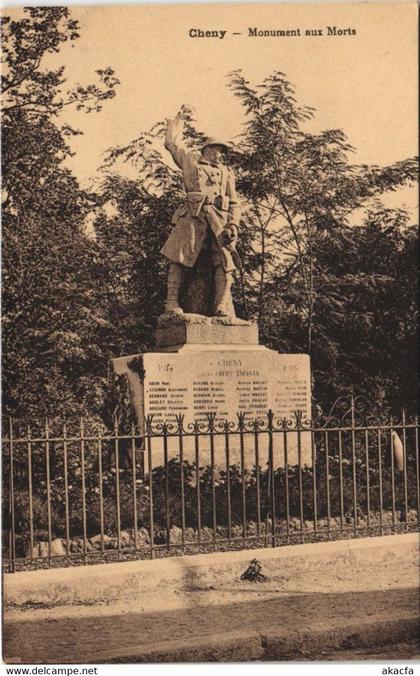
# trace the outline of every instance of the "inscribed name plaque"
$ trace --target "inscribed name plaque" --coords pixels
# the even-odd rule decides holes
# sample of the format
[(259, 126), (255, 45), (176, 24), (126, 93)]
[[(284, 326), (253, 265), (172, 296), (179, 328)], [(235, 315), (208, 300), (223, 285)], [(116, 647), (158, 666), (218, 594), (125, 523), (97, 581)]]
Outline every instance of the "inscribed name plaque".
[[(311, 386), (309, 356), (302, 354), (279, 354), (262, 346), (224, 346), (197, 345), (184, 347), (175, 353), (149, 353), (113, 360), (115, 372), (127, 374), (131, 396), (138, 420), (142, 420), (145, 416), (153, 415), (153, 428), (164, 422), (176, 424), (177, 416), (182, 415), (184, 430), (195, 421), (205, 422), (209, 413), (214, 415), (215, 423), (227, 420), (237, 425), (238, 414), (243, 416), (246, 423), (258, 419), (268, 422), (267, 414), (269, 410), (273, 411), (275, 428), (282, 418), (293, 421), (295, 411), (301, 411), (303, 420), (309, 419), (311, 411)], [(250, 427), (246, 427), (248, 433), (242, 434), (242, 443), (245, 447), (247, 466), (252, 467), (255, 451), (255, 436)], [(302, 465), (311, 465), (311, 441), (309, 432), (302, 432), (299, 436)], [(287, 464), (296, 464), (298, 456), (298, 434), (290, 431), (287, 435)], [(225, 438), (223, 434), (216, 434), (213, 439), (215, 462), (219, 465), (225, 464)], [(284, 434), (275, 433), (273, 439), (276, 466), (284, 466)], [(182, 450), (184, 459), (195, 460), (196, 442), (193, 436), (183, 437)], [(239, 435), (231, 435), (229, 453), (231, 462), (237, 462), (239, 455)], [(179, 438), (167, 438), (171, 457), (179, 450)], [(261, 446), (258, 451), (260, 457), (265, 454), (267, 435), (261, 434)], [(204, 437), (199, 440), (205, 456), (209, 451), (209, 439)], [(152, 440), (156, 450), (162, 445), (162, 440), (158, 438)], [(154, 456), (153, 464), (159, 464)]]

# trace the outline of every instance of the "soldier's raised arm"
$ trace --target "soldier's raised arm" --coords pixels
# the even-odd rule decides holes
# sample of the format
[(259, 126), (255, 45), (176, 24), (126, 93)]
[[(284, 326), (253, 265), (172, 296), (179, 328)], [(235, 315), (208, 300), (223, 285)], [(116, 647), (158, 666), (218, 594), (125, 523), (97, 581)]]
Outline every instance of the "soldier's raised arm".
[(165, 142), (165, 146), (172, 156), (174, 161), (179, 168), (183, 169), (186, 161), (191, 154), (191, 152), (187, 147), (183, 141), (182, 138), (185, 120), (191, 116), (192, 112), (192, 108), (188, 106), (183, 105), (175, 118), (166, 120), (167, 124)]

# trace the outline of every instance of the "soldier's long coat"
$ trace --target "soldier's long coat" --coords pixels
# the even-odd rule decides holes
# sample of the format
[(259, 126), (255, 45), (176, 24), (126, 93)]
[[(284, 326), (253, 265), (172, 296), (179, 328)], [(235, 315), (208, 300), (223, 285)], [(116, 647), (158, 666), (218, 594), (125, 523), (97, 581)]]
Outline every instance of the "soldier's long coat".
[[(215, 238), (223, 267), (227, 272), (236, 269), (231, 250), (224, 246), (223, 231), (229, 225), (238, 226), (240, 218), (240, 206), (236, 192), (233, 172), (224, 165), (210, 163), (187, 148), (181, 140), (183, 121), (177, 118), (173, 120), (168, 120), (165, 146), (169, 151), (178, 167), (182, 170), (187, 199), (178, 207), (171, 220), (175, 227), (160, 252), (171, 261), (189, 267), (194, 265), (205, 241), (208, 228), (212, 231)], [(211, 204), (216, 198), (216, 205)]]

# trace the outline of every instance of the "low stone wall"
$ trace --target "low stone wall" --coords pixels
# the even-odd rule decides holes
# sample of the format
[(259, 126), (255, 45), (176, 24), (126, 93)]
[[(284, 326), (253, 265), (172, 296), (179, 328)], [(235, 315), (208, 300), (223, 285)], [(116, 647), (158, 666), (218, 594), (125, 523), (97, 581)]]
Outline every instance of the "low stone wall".
[[(122, 530), (120, 534), (120, 549), (141, 549), (150, 547), (150, 533), (146, 528), (140, 527), (135, 535), (134, 529)], [(86, 552), (89, 553), (114, 550), (118, 550), (118, 536), (114, 533), (102, 535), (98, 534), (86, 539)], [(177, 526), (172, 526), (169, 531), (169, 541), (171, 545), (186, 543), (197, 544), (199, 540), (198, 535), (198, 530), (193, 528), (186, 528), (183, 537), (182, 529)], [(247, 522), (247, 537), (253, 537), (271, 535), (271, 519), (261, 522), (258, 530), (258, 523), (251, 521)], [(339, 536), (342, 523), (340, 517), (333, 517), (329, 519), (323, 518), (319, 519), (316, 524), (318, 532), (330, 530), (334, 532), (334, 536)], [(63, 557), (67, 556), (66, 541), (63, 537), (52, 539), (50, 557)], [(48, 558), (48, 541), (42, 540), (34, 543), (32, 551), (32, 558)], [(84, 540), (81, 536), (70, 539), (69, 544), (69, 554), (83, 554), (85, 550)], [(288, 522), (290, 536), (296, 537), (301, 532), (301, 524), (300, 519), (293, 517)], [(202, 527), (200, 531), (200, 539), (202, 543), (209, 543), (213, 541), (213, 530), (207, 527)], [(167, 544), (167, 530), (156, 530), (154, 536), (154, 544), (163, 545)], [(303, 532), (307, 538), (314, 533), (315, 523), (310, 520), (303, 520)], [(371, 512), (369, 522), (372, 529), (376, 529), (381, 525), (380, 512)], [(276, 536), (284, 537), (287, 533), (285, 520), (276, 522)], [(383, 512), (382, 517), (382, 525), (388, 527), (393, 525), (393, 512)], [(234, 525), (231, 529), (231, 538), (243, 538), (243, 525)], [(400, 530), (404, 526), (403, 515), (398, 509), (395, 513), (395, 527)], [(417, 510), (408, 510), (407, 519), (408, 524), (413, 525), (417, 522)], [(227, 528), (218, 526), (216, 530), (217, 537), (221, 539), (227, 538), (228, 534)], [(358, 527), (365, 530), (368, 526), (367, 516), (358, 516)], [(354, 517), (347, 515), (344, 519), (344, 527), (351, 529), (354, 525)], [(26, 557), (31, 558), (31, 552), (28, 548)]]

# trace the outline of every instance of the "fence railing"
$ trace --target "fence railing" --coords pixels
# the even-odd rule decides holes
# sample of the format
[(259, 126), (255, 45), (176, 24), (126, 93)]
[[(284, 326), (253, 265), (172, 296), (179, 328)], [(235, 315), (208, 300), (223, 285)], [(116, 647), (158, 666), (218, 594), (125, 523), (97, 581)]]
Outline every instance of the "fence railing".
[(306, 422), (298, 410), (291, 419), (276, 419), (270, 411), (264, 419), (252, 420), (238, 414), (235, 422), (218, 421), (214, 413), (202, 420), (185, 426), (183, 416), (175, 416), (172, 422), (155, 424), (149, 415), (141, 432), (133, 425), (123, 430), (116, 421), (112, 431), (86, 421), (65, 425), (55, 422), (27, 426), (9, 418), (3, 423), (3, 560), (6, 571), (97, 562), (278, 545), (411, 531), (418, 528), (420, 510), (418, 416), (385, 419), (371, 413), (363, 398), (339, 398), (328, 416)]

